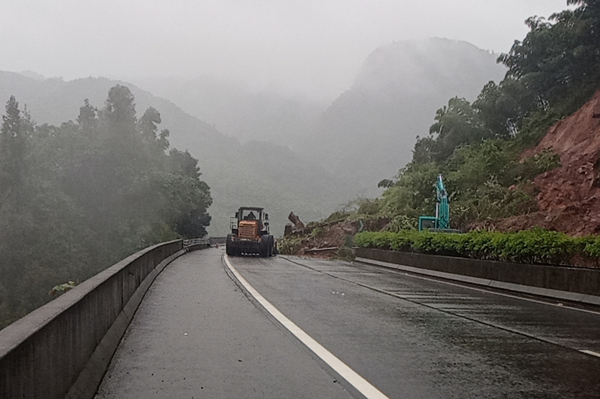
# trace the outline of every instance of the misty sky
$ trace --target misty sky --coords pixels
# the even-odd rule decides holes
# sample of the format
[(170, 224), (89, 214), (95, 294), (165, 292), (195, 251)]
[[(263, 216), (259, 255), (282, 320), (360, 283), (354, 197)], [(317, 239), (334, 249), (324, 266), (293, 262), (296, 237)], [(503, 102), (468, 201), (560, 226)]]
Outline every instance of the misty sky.
[(99, 76), (127, 79), (152, 76), (176, 76), (191, 78), (204, 75), (245, 81), (254, 89), (275, 89), (287, 92), (298, 92), (325, 99), (332, 99), (350, 86), (363, 61), (377, 47), (394, 41), (432, 37), (440, 37), (468, 41), (483, 49), (507, 53), (515, 39), (522, 40), (528, 30), (523, 21), (533, 15), (546, 16), (566, 8), (566, 0), (221, 0), (0, 0), (0, 70), (18, 72), (30, 69), (48, 77), (61, 76), (68, 80), (80, 77)]

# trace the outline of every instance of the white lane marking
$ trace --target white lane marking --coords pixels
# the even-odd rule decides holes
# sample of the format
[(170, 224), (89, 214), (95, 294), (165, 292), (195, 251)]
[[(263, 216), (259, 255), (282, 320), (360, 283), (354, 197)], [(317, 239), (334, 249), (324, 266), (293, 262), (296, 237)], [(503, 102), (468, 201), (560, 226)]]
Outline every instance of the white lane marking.
[(291, 321), (267, 300), (244, 279), (231, 263), (228, 256), (225, 254), (224, 259), (228, 267), (238, 280), (251, 295), (279, 322), (320, 358), (349, 383), (368, 399), (390, 399), (348, 366), (336, 357)]
[(590, 355), (598, 357), (600, 357), (600, 353), (594, 352), (595, 351), (585, 350), (580, 350), (580, 352)]

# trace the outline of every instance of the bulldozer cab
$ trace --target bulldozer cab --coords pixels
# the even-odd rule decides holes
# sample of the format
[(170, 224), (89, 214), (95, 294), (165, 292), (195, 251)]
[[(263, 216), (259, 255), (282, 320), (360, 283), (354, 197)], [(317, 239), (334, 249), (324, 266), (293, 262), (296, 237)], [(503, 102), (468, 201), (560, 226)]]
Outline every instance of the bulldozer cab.
[[(231, 229), (234, 234), (238, 234), (240, 225), (244, 225), (247, 226), (251, 224), (255, 226), (253, 229), (254, 231), (253, 235), (268, 234), (269, 230), (268, 214), (264, 212), (264, 208), (250, 207), (241, 207), (236, 213), (234, 218), (231, 221)], [(253, 223), (246, 223), (251, 222)]]
[(243, 220), (255, 220), (257, 219), (256, 216), (253, 211), (249, 211), (243, 218)]

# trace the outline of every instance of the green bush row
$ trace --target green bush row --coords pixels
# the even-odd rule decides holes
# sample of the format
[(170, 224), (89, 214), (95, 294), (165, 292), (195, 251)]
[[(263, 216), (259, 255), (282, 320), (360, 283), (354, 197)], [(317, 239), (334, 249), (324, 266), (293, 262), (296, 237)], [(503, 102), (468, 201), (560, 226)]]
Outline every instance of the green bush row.
[(563, 233), (545, 230), (539, 228), (512, 233), (481, 231), (474, 231), (464, 234), (457, 234), (425, 231), (405, 230), (397, 233), (391, 232), (366, 232), (358, 233), (355, 237), (355, 242), (358, 247), (372, 248), (471, 258), (477, 259), (555, 265), (569, 265), (597, 263), (600, 256), (600, 236), (571, 237)]

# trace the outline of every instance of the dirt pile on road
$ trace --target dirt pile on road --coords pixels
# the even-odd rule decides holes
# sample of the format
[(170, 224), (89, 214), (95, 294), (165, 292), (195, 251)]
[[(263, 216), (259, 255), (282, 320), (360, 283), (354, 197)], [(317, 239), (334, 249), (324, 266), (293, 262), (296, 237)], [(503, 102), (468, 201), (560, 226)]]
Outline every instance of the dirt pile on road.
[(379, 230), (390, 221), (386, 218), (378, 218), (376, 219), (332, 222), (326, 223), (310, 223), (304, 231), (295, 233), (284, 237), (279, 244), (281, 252), (285, 254), (304, 255), (324, 258), (345, 257), (348, 247), (353, 246), (352, 237), (358, 232), (364, 230)]
[(523, 159), (540, 153), (546, 149), (550, 149), (560, 156), (561, 167), (541, 174), (534, 179), (534, 184), (539, 190), (537, 197), (539, 212), (505, 219), (496, 223), (494, 227), (499, 230), (510, 231), (525, 229), (536, 226), (552, 230), (561, 231), (570, 235), (579, 236), (590, 234), (600, 234), (600, 89), (590, 101), (574, 114), (560, 121), (551, 127), (538, 146), (523, 154)]

